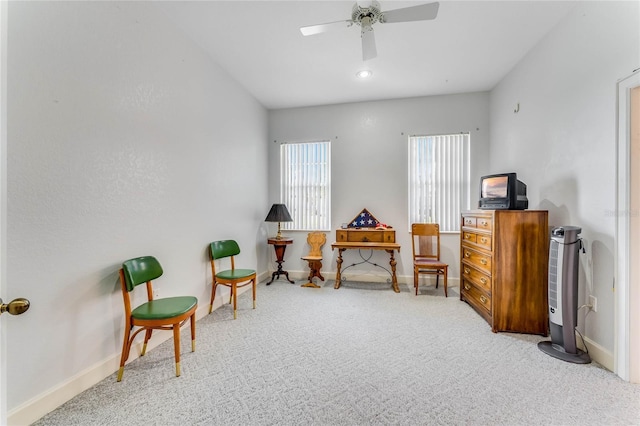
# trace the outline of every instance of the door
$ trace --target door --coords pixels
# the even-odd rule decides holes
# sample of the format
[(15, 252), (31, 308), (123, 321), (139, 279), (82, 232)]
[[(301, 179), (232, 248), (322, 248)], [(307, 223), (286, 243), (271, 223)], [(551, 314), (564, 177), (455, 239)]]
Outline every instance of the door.
[[(6, 260), (6, 174), (7, 131), (6, 127), (7, 111), (7, 72), (7, 16), (8, 2), (4, 1), (0, 1), (0, 296), (3, 295), (3, 291), (6, 272), (5, 266)], [(7, 405), (6, 390), (6, 322), (4, 318), (0, 318), (0, 425), (7, 425), (6, 410)]]
[(29, 307), (29, 300), (20, 298), (7, 303), (2, 303), (3, 289), (7, 289), (6, 280), (6, 253), (7, 247), (6, 242), (7, 182), (6, 178), (7, 162), (7, 94), (7, 22), (8, 2), (0, 0), (0, 425), (7, 425), (7, 391), (6, 374), (7, 370), (6, 359), (6, 335), (8, 323), (13, 320), (1, 314), (8, 313), (14, 315), (18, 315), (26, 311)]
[(617, 177), (616, 274), (614, 291), (616, 296), (615, 321), (615, 371), (622, 379), (640, 384), (640, 268), (637, 261), (640, 257), (640, 243), (637, 238), (630, 238), (640, 234), (640, 71), (636, 69), (632, 75), (618, 82), (618, 139), (617, 144), (618, 154)]

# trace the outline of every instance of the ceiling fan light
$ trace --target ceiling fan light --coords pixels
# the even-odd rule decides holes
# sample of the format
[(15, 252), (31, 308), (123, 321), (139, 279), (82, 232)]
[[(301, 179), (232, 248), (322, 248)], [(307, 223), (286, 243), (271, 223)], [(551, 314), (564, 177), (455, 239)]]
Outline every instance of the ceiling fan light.
[(356, 77), (360, 79), (365, 79), (371, 77), (373, 73), (371, 70), (361, 70), (356, 73)]

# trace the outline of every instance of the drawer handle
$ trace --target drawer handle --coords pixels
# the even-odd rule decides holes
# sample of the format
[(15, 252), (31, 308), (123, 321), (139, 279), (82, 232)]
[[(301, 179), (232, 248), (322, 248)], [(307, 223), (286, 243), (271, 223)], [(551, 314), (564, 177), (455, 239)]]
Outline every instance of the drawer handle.
[(486, 243), (487, 241), (488, 240), (484, 237), (482, 237), (481, 240), (482, 243)]
[(484, 265), (488, 265), (486, 264), (488, 263), (486, 259), (484, 259), (484, 258), (480, 260), (480, 263)]
[(471, 286), (470, 288), (470, 285), (465, 283), (464, 287), (466, 291), (470, 290)]
[(489, 224), (485, 221), (482, 221), (481, 224), (481, 225), (485, 227)]
[(481, 303), (486, 304), (487, 302), (487, 298), (483, 295), (481, 295), (479, 299), (480, 299)]
[(464, 273), (467, 274), (471, 273), (470, 272), (470, 271), (469, 269), (465, 267), (464, 269)]
[(482, 284), (486, 284), (487, 283), (487, 279), (483, 277), (481, 277), (480, 280)]
[(471, 237), (471, 235), (469, 234), (465, 234), (465, 239), (470, 239)]
[(465, 257), (469, 258), (471, 256), (469, 252), (465, 252)]

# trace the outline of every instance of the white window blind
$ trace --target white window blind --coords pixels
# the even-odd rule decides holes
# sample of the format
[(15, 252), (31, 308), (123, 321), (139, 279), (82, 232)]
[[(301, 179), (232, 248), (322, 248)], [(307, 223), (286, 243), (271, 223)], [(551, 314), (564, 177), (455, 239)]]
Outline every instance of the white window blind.
[(282, 224), (284, 229), (295, 230), (316, 230), (329, 231), (331, 222), (330, 214), (331, 208), (331, 146), (329, 141), (322, 141), (318, 142), (281, 144), (281, 202), (287, 206), (293, 221)]
[(460, 212), (469, 208), (470, 201), (469, 154), (469, 133), (458, 134), (427, 136), (409, 136), (409, 229), (412, 223), (439, 223), (441, 231), (460, 231)]

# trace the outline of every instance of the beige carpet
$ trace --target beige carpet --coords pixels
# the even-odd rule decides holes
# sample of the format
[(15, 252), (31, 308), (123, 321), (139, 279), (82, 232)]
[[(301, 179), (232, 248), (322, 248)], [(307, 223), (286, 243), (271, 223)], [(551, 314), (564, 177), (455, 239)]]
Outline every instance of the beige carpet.
[(252, 311), (249, 292), (240, 296), (238, 318), (234, 322), (231, 308), (227, 304), (197, 323), (197, 351), (192, 354), (186, 333), (182, 343), (182, 377), (174, 377), (172, 341), (165, 342), (146, 356), (127, 364), (121, 384), (113, 375), (41, 419), (37, 425), (369, 425), (374, 424), (423, 425), (621, 425), (640, 424), (640, 386), (627, 383), (595, 364), (579, 365), (562, 362), (539, 351), (535, 344), (544, 338), (537, 336), (492, 333), (487, 323), (452, 292), (445, 300), (442, 289), (425, 288), (417, 298), (405, 285), (398, 295), (385, 283), (346, 283), (340, 290), (333, 290), (333, 282), (326, 282), (321, 289), (302, 288), (277, 279), (271, 286), (259, 285), (257, 309)]

